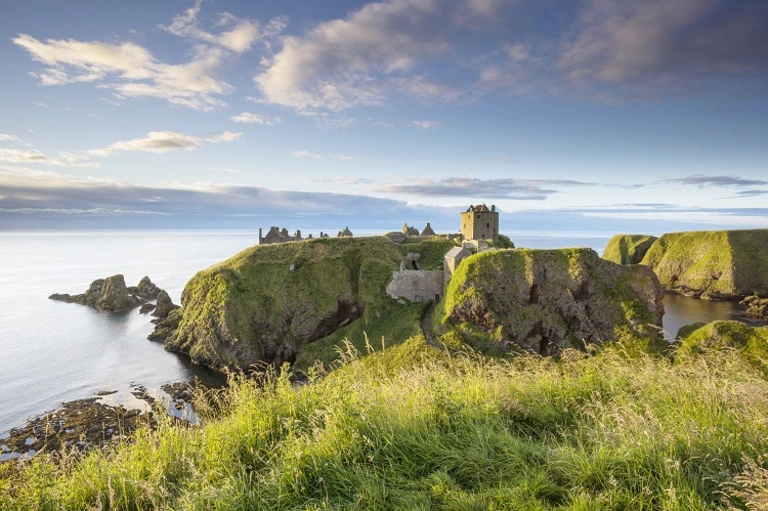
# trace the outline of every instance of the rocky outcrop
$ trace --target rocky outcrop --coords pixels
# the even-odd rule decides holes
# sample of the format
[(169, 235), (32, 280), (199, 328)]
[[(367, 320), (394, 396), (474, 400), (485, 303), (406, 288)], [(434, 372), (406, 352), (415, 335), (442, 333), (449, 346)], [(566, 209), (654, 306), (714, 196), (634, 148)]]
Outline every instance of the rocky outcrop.
[(152, 313), (152, 315), (161, 319), (166, 318), (171, 311), (180, 307), (174, 304), (168, 294), (165, 290), (160, 290), (160, 291), (157, 297), (156, 307)]
[(712, 299), (736, 299), (749, 295), (768, 296), (768, 228), (755, 230), (699, 231), (663, 234), (650, 248), (641, 262), (653, 269), (666, 289), (690, 296)]
[(762, 298), (753, 295), (746, 298), (740, 302), (741, 305), (745, 305), (747, 307), (746, 314), (754, 317), (768, 319), (768, 298)]
[(612, 237), (606, 246), (603, 255), (604, 259), (620, 264), (639, 264), (652, 244), (659, 238), (648, 235), (642, 235), (620, 234)]
[(130, 293), (137, 295), (142, 298), (147, 299), (157, 299), (159, 294), (162, 290), (151, 281), (149, 277), (145, 276), (139, 281), (138, 286), (133, 286), (128, 288)]
[(137, 286), (127, 287), (122, 273), (93, 281), (86, 292), (78, 295), (60, 294), (51, 294), (48, 299), (89, 306), (101, 311), (116, 313), (127, 311), (141, 305), (143, 313), (152, 310), (154, 306), (145, 302), (156, 298), (160, 301), (159, 297), (164, 293), (163, 307), (160, 314), (154, 315), (167, 315), (167, 311), (177, 306), (172, 304), (167, 294), (150, 281), (149, 277), (143, 277)]
[(279, 364), (293, 361), (302, 346), (324, 337), (354, 320), (373, 321), (398, 304), (385, 291), (387, 283), (407, 252), (421, 252), (420, 264), (426, 269), (440, 268), (443, 254), (453, 245), (445, 240), (435, 238), (400, 246), (381, 236), (366, 238), (322, 238), (287, 244), (261, 245), (247, 249), (229, 260), (198, 273), (187, 284), (182, 295), (182, 307), (169, 313), (167, 318), (159, 322), (151, 338), (163, 341), (167, 350), (188, 353), (194, 362), (214, 368), (242, 368), (255, 364)]
[(466, 342), (477, 346), (507, 351), (518, 347), (544, 355), (556, 354), (565, 348), (616, 340), (642, 340), (656, 345), (660, 338), (658, 331), (664, 311), (662, 302), (663, 290), (653, 272), (645, 266), (621, 266), (602, 259), (591, 249), (564, 249), (560, 250), (503, 250), (483, 252), (465, 259), (454, 274), (447, 288), (442, 319), (446, 334), (456, 333)]
[(134, 308), (142, 304), (143, 300), (136, 295), (130, 294), (122, 274), (118, 274), (106, 278), (93, 281), (86, 292), (80, 295), (56, 294), (49, 296), (50, 299), (90, 306), (98, 310), (108, 312), (123, 312)]

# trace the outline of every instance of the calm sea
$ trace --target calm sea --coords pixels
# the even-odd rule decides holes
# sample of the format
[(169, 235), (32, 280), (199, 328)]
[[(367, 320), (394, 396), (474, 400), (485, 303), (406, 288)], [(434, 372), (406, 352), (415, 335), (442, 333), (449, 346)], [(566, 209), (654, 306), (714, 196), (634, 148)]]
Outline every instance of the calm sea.
[[(46, 298), (53, 293), (82, 293), (94, 279), (122, 272), (128, 285), (134, 285), (146, 274), (178, 303), (185, 283), (198, 271), (235, 254), (241, 250), (257, 243), (257, 231), (166, 231), (122, 232), (48, 232), (20, 233), (0, 232), (0, 434), (34, 415), (54, 409), (65, 401), (89, 397), (102, 390), (118, 390), (109, 400), (136, 404), (130, 393), (132, 386), (142, 385), (155, 395), (162, 384), (198, 378), (210, 384), (220, 383), (220, 375), (189, 363), (184, 357), (166, 352), (161, 345), (145, 339), (153, 327), (148, 316), (138, 314), (137, 310), (119, 315), (109, 315), (79, 305), (53, 301)], [(693, 322), (728, 318), (733, 305), (672, 297), (666, 301), (665, 329), (674, 335), (680, 326)], [(607, 235), (587, 233), (529, 233), (510, 234), (518, 247), (545, 248), (588, 246), (601, 252), (608, 239)]]

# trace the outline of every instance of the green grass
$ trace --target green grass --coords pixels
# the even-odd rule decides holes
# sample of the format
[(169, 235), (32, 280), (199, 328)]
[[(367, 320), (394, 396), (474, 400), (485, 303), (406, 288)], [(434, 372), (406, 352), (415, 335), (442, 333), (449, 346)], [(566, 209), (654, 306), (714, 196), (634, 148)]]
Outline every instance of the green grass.
[(679, 288), (704, 293), (705, 295), (732, 297), (754, 294), (768, 297), (768, 229), (757, 230), (699, 231), (664, 234), (653, 244), (644, 257), (642, 263), (653, 268), (663, 285), (669, 289)]
[(761, 457), (768, 447), (768, 381), (738, 351), (706, 352), (680, 363), (656, 355), (627, 359), (618, 348), (589, 354), (569, 350), (559, 361), (526, 355), (503, 361), (466, 352), (452, 355), (429, 347), (417, 336), (377, 354), (361, 358), (349, 349), (344, 367), (305, 387), (290, 386), (286, 372), (258, 384), (237, 378), (221, 394), (207, 396), (203, 427), (178, 427), (166, 421), (156, 432), (145, 431), (121, 445), (80, 458), (67, 458), (59, 465), (43, 456), (21, 464), (0, 464), (0, 509), (261, 509), (270, 510), (357, 509), (538, 509), (542, 510), (647, 509), (696, 510), (737, 508), (766, 499), (766, 466)]
[(606, 246), (602, 257), (618, 264), (639, 264), (650, 247), (658, 238), (648, 235), (616, 235), (611, 238)]
[(361, 353), (367, 353), (396, 345), (420, 333), (420, 319), (428, 304), (416, 304), (403, 305), (390, 311), (385, 315), (371, 323), (367, 323), (361, 318), (342, 328), (322, 339), (306, 345), (302, 347), (296, 360), (292, 367), (306, 373), (310, 367), (319, 362), (327, 369), (332, 368), (337, 361), (339, 352), (344, 351), (351, 345), (354, 349)]

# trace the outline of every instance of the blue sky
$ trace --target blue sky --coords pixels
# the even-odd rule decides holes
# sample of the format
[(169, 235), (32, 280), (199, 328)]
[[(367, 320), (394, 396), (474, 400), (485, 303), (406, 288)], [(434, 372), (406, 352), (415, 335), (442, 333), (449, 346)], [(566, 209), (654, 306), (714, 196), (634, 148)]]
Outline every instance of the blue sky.
[(31, 0), (0, 5), (0, 228), (253, 228), (275, 224), (304, 228), (340, 229), (343, 225), (386, 230), (429, 221), (442, 230), (456, 230), (459, 211), (474, 203), (494, 203), (503, 211), (502, 230), (597, 230), (661, 232), (684, 229), (768, 227), (768, 5), (765, 1), (695, 0), (589, 0), (569, 2), (542, 0), (442, 0), (233, 2), (180, 0), (123, 2)]

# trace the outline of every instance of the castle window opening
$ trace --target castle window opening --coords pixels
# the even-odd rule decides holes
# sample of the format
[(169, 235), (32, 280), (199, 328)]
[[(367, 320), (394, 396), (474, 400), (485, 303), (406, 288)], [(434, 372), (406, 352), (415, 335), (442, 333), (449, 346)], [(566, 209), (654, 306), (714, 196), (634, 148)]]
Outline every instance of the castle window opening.
[(490, 228), (490, 223), (487, 223), (487, 228)]

